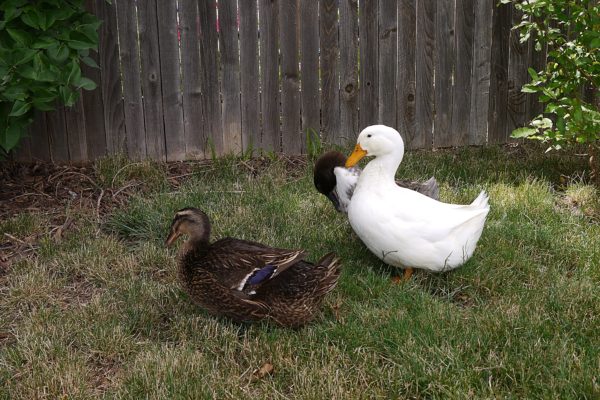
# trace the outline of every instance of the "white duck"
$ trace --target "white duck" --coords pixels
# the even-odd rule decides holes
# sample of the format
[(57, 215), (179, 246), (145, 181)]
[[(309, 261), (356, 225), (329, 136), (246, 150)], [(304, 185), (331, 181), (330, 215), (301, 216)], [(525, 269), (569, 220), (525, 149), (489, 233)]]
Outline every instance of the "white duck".
[(437, 272), (446, 271), (459, 267), (471, 257), (482, 232), (489, 209), (487, 193), (483, 192), (469, 205), (456, 205), (437, 201), (414, 191), (399, 187), (395, 184), (394, 177), (404, 155), (404, 144), (399, 132), (382, 124), (366, 127), (359, 135), (355, 149), (346, 162), (346, 167), (352, 167), (365, 156), (375, 156), (362, 171), (348, 209), (349, 221), (354, 231), (374, 254), (387, 264), (405, 269), (404, 279), (408, 279), (412, 273), (412, 267)]

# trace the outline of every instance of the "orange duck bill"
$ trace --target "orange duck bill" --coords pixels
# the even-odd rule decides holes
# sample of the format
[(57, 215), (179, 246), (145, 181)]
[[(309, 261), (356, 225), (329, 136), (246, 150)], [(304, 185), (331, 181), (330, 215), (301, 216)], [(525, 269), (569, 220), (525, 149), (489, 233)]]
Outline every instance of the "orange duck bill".
[(345, 166), (347, 168), (353, 167), (355, 165), (364, 157), (367, 155), (367, 151), (365, 150), (357, 143), (354, 149), (354, 150), (350, 155), (346, 161)]

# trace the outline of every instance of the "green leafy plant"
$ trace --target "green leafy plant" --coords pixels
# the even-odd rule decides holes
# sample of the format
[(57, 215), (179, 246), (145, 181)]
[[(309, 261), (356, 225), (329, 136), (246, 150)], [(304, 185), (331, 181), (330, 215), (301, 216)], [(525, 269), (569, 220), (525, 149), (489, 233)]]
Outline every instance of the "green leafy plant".
[(80, 68), (81, 62), (93, 67), (99, 67), (90, 56), (90, 50), (97, 50), (98, 36), (97, 30), (101, 22), (93, 15), (84, 11), (84, 0), (5, 0), (0, 3), (0, 156), (5, 155), (18, 145), (33, 117), (33, 110), (50, 111), (54, 109), (57, 99), (67, 106), (72, 106), (78, 100), (80, 89), (93, 90), (97, 85), (91, 80), (83, 76)]
[(536, 51), (541, 51), (547, 46), (547, 61), (544, 69), (540, 71), (529, 68), (530, 82), (521, 88), (524, 93), (539, 93), (539, 101), (546, 104), (544, 113), (534, 118), (528, 126), (514, 130), (512, 136), (516, 138), (528, 138), (540, 140), (549, 144), (549, 149), (558, 149), (574, 143), (586, 143), (590, 145), (592, 170), (597, 170), (597, 164), (593, 162), (593, 156), (597, 151), (600, 138), (599, 88), (600, 84), (600, 5), (594, 0), (501, 0), (501, 3), (513, 3), (515, 8), (523, 13), (521, 21), (512, 28), (519, 31), (521, 43), (532, 39)]
[(323, 144), (318, 132), (318, 131), (312, 128), (306, 128), (306, 143), (307, 151), (309, 159), (313, 160), (320, 156), (323, 151)]

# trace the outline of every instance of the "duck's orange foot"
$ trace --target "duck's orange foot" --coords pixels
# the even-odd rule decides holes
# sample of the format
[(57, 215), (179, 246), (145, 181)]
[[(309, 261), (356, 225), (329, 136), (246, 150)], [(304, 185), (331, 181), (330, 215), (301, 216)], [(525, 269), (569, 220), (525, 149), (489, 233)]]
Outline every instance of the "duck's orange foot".
[(399, 283), (405, 282), (409, 280), (413, 273), (413, 268), (406, 268), (402, 276), (396, 276), (392, 277), (392, 282), (396, 284), (401, 284)]

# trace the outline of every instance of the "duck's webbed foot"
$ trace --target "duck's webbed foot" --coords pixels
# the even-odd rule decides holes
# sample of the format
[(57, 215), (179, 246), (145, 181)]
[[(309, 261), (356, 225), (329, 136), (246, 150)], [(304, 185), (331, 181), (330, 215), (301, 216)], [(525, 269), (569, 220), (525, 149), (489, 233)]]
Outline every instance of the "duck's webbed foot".
[(398, 276), (394, 276), (392, 279), (393, 282), (397, 284), (408, 281), (412, 275), (413, 273), (413, 268), (412, 268), (408, 267), (410, 268), (405, 268), (403, 273), (402, 277)]

